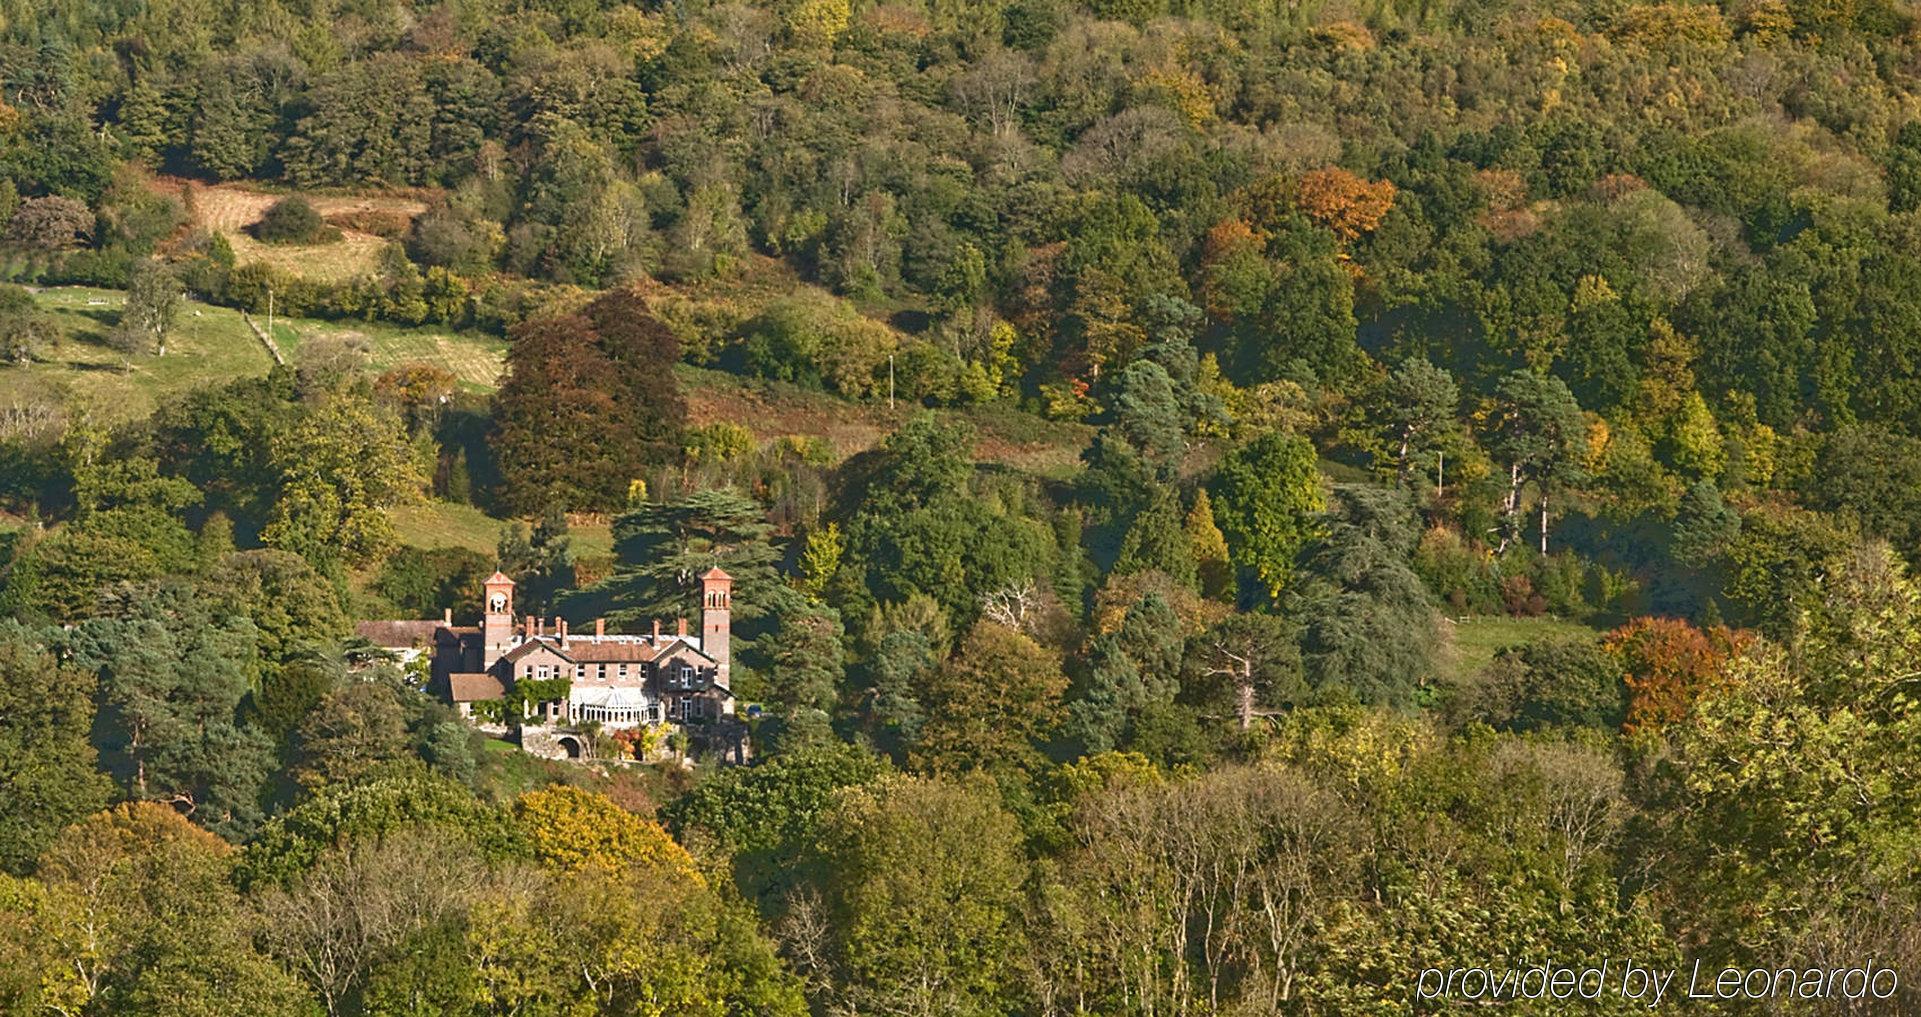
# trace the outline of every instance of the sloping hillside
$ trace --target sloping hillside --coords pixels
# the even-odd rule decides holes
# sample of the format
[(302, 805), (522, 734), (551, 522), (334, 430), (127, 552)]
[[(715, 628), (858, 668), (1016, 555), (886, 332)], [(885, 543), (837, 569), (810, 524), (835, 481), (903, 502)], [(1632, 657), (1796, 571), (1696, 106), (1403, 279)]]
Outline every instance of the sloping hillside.
[[(270, 355), (236, 310), (189, 301), (181, 309), (165, 356), (124, 357), (107, 342), (125, 301), (122, 291), (82, 287), (53, 287), (37, 290), (35, 299), (54, 321), (56, 338), (32, 363), (0, 367), (0, 405), (47, 404), (80, 408), (102, 422), (121, 422), (146, 416), (165, 398), (202, 386), (267, 373), (273, 365)], [(491, 392), (504, 362), (505, 341), (483, 334), (382, 324), (295, 319), (276, 322), (276, 339), (285, 354), (296, 357), (303, 342), (348, 341), (363, 349), (372, 369), (382, 370), (408, 363), (430, 363), (450, 370), (470, 391)]]

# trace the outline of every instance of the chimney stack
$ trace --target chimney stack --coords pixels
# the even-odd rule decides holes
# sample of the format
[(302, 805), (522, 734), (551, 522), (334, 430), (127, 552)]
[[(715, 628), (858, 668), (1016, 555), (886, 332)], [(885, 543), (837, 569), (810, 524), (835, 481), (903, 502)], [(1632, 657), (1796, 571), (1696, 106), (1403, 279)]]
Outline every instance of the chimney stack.
[(595, 636), (597, 639), (605, 637), (605, 623), (604, 618), (597, 618), (595, 621)]
[(535, 637), (544, 637), (546, 634), (545, 617), (535, 617)]
[(682, 617), (677, 619), (677, 636), (685, 637), (687, 633), (687, 623), (686, 618)]
[(568, 633), (566, 620), (560, 616), (556, 616), (555, 621), (555, 630), (559, 641), (559, 645), (564, 649), (567, 645)]
[(652, 621), (652, 637), (655, 642), (658, 642), (661, 636), (661, 627), (659, 618), (654, 618)]
[(524, 640), (532, 640), (534, 633), (534, 617), (530, 614), (524, 617)]
[(443, 608), (443, 624), (451, 627), (453, 621), (451, 608)]

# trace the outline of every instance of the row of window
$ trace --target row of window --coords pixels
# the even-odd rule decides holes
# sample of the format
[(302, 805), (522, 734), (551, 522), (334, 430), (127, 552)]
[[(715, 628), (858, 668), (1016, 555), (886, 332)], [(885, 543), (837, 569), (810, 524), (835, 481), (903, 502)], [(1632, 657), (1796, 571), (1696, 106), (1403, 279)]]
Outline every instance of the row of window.
[[(625, 724), (638, 722), (659, 723), (663, 721), (663, 708), (659, 703), (642, 708), (609, 707), (594, 705), (581, 705), (570, 708), (571, 722), (597, 721), (602, 723)], [(704, 700), (689, 698), (667, 705), (666, 714), (681, 721), (707, 719), (711, 713)], [(550, 706), (549, 719), (555, 719), (554, 711)]]
[[(668, 677), (668, 687), (690, 689), (695, 687), (696, 668), (683, 662)], [(560, 676), (561, 669), (545, 664), (538, 664), (533, 669), (535, 679), (546, 680)], [(604, 681), (608, 678), (608, 664), (595, 664), (595, 680)], [(587, 665), (575, 665), (572, 678), (577, 681), (585, 681), (587, 677)], [(629, 665), (623, 663), (617, 665), (616, 678), (622, 680), (630, 678)]]

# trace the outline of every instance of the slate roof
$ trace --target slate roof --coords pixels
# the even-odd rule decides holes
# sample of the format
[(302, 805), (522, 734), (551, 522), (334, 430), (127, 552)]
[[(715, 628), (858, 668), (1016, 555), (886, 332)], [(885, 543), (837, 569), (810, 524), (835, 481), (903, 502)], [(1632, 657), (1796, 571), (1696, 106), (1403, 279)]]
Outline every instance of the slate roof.
[(544, 648), (573, 663), (640, 663), (651, 662), (684, 649), (706, 661), (713, 662), (700, 648), (698, 642), (688, 637), (664, 635), (657, 644), (651, 637), (619, 636), (602, 637), (570, 635), (563, 649), (557, 637), (543, 635), (520, 643), (504, 655), (503, 659), (511, 664), (520, 660), (538, 648)]
[(376, 646), (387, 648), (408, 647), (425, 647), (433, 644), (438, 631), (444, 624), (438, 620), (370, 620), (357, 622), (355, 626), (355, 634)]

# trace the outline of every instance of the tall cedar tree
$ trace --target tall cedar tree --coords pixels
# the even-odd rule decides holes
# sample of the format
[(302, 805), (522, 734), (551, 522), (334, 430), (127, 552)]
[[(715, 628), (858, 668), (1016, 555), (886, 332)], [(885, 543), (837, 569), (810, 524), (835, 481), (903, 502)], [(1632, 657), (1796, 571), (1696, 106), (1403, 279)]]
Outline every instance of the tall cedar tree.
[(625, 503), (630, 480), (644, 464), (672, 459), (687, 412), (673, 370), (679, 355), (677, 340), (634, 293), (621, 291), (602, 296), (580, 312), (528, 321), (513, 330), (507, 359), (508, 373), (494, 402), (495, 430), (491, 440), (504, 478), (503, 502), (512, 511), (529, 515), (552, 506), (570, 510), (613, 510)]

